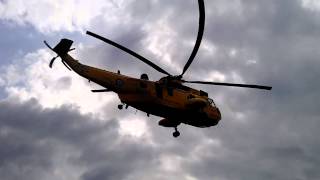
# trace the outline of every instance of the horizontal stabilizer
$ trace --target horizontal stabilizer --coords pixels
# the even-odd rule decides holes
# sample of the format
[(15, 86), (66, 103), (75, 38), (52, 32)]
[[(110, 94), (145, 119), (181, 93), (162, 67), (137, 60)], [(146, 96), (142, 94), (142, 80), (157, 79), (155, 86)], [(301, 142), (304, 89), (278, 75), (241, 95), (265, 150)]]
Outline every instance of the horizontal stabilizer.
[(108, 89), (102, 89), (98, 90), (90, 90), (94, 93), (103, 92), (112, 92)]

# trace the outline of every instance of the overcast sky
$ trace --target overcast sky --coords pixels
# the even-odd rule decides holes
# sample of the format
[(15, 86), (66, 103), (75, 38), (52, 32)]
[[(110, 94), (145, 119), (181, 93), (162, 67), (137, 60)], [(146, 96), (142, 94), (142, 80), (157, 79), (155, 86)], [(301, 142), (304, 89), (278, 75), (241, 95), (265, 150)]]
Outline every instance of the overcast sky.
[(147, 117), (145, 113), (132, 109), (120, 111), (116, 108), (120, 102), (116, 94), (110, 93), (93, 94), (89, 90), (100, 87), (91, 83), (65, 68), (60, 61), (56, 61), (52, 70), (47, 66), (54, 54), (47, 49), (41, 41), (46, 40), (53, 46), (63, 38), (74, 39), (75, 52), (70, 53), (83, 63), (116, 72), (119, 68), (123, 74), (139, 77), (145, 71), (153, 81), (164, 76), (132, 57), (85, 34), (87, 29), (116, 41), (136, 51), (173, 74), (180, 74), (184, 65), (190, 54), (196, 37), (198, 25), (198, 6), (196, 0), (63, 0), (1, 0), (0, 6), (0, 177), (4, 180), (30, 179), (34, 180), (53, 179), (70, 180), (132, 179), (239, 180), (273, 179), (286, 180), (320, 180), (320, 143), (319, 138), (320, 118), (320, 84), (320, 2), (316, 0), (206, 0), (206, 26), (202, 45), (193, 63), (185, 75), (185, 79), (269, 85), (274, 87), (271, 92), (248, 89), (200, 85), (192, 87), (206, 90), (222, 111), (222, 120), (218, 126), (202, 129), (185, 125), (178, 126), (182, 136), (176, 139), (172, 137), (173, 128), (158, 127), (159, 117)]

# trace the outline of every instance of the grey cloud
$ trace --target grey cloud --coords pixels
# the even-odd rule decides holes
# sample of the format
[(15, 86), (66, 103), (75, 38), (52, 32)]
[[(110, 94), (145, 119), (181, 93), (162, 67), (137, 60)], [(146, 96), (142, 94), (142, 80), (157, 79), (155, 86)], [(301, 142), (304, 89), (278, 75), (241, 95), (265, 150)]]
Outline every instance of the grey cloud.
[(72, 82), (71, 78), (69, 77), (63, 77), (59, 79), (54, 89), (60, 89), (58, 90), (63, 89), (61, 90), (67, 89), (71, 86)]
[[(23, 178), (32, 179), (41, 179), (51, 176), (51, 179), (59, 179), (65, 177), (73, 177), (70, 175), (75, 174), (83, 179), (95, 179), (99, 177), (123, 179), (133, 171), (142, 167), (152, 165), (152, 161), (148, 159), (154, 159), (154, 151), (152, 147), (120, 138), (118, 131), (119, 126), (116, 120), (103, 121), (94, 119), (89, 115), (80, 115), (78, 111), (70, 106), (66, 106), (56, 109), (42, 109), (35, 99), (22, 104), (2, 101), (0, 105), (0, 139), (1, 143), (0, 158), (0, 170), (2, 179), (19, 179)], [(64, 171), (58, 168), (66, 166), (71, 169), (75, 168), (84, 169), (84, 172), (62, 172), (65, 174), (54, 174), (54, 170)]]

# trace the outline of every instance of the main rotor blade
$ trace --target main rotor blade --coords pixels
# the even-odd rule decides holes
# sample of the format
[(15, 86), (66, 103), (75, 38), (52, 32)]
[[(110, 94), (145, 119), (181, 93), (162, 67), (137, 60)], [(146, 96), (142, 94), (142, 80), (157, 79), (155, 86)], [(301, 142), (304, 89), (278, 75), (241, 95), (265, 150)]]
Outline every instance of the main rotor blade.
[(197, 81), (187, 81), (183, 80), (183, 82), (188, 83), (205, 84), (211, 85), (228, 86), (238, 87), (251, 88), (259, 89), (270, 90), (272, 89), (272, 87), (266, 86), (256, 85), (246, 84), (242, 84), (226, 83), (213, 82)]
[(183, 73), (179, 76), (182, 77), (193, 61), (197, 53), (201, 43), (204, 31), (205, 21), (205, 8), (204, 1), (202, 0), (198, 0), (199, 8), (199, 26), (198, 33), (195, 45), (193, 50), (188, 60), (183, 69)]
[(102, 41), (120, 49), (135, 57), (139, 59), (143, 62), (147, 64), (155, 69), (160, 72), (165, 74), (169, 76), (171, 76), (170, 74), (155, 64), (138, 54), (127, 48), (108, 39), (94, 33), (89, 31), (85, 32), (89, 35), (101, 40)]
[(51, 50), (53, 51), (53, 49), (44, 39), (44, 44)]

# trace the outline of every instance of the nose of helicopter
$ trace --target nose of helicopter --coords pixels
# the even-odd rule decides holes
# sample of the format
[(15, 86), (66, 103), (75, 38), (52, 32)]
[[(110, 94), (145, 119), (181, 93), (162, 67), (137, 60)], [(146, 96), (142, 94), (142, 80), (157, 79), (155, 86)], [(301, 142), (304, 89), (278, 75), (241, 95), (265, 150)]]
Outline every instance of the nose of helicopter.
[(210, 111), (209, 111), (207, 115), (208, 115), (208, 117), (210, 120), (213, 126), (218, 124), (221, 119), (221, 114), (219, 108), (215, 107), (212, 107)]
[(217, 109), (217, 113), (218, 121), (220, 121), (222, 119), (220, 110), (219, 109), (218, 107)]

